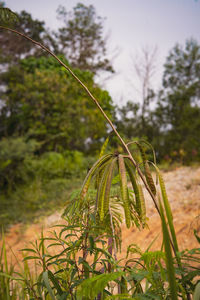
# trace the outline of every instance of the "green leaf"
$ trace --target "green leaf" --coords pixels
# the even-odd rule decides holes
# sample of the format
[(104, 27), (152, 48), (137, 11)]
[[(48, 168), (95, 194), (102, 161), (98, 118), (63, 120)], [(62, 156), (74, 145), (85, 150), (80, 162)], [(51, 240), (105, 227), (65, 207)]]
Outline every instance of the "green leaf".
[(144, 229), (146, 222), (146, 209), (145, 200), (141, 184), (138, 184), (139, 195), (141, 206), (141, 222)]
[(29, 248), (25, 248), (20, 250), (21, 251), (26, 251), (30, 252), (37, 253), (36, 250)]
[(83, 183), (83, 184), (80, 195), (80, 200), (82, 201), (86, 195), (92, 178), (97, 170), (113, 156), (112, 154), (107, 154), (100, 158), (92, 167), (88, 173)]
[(98, 276), (94, 276), (83, 281), (79, 286), (77, 292), (77, 300), (82, 300), (84, 296), (85, 298), (89, 300), (89, 299), (93, 300), (100, 292), (102, 292), (109, 282), (117, 279), (121, 277), (121, 276), (125, 274), (122, 272), (113, 272), (113, 273), (97, 275)]
[(110, 192), (112, 180), (113, 172), (115, 164), (118, 158), (114, 157), (105, 169), (103, 174), (101, 180), (98, 191), (98, 201), (100, 220), (103, 221), (104, 215), (108, 212), (109, 208)]
[(105, 213), (105, 201), (104, 203), (105, 198), (106, 184), (109, 173), (109, 166), (108, 164), (105, 168), (103, 173), (101, 179), (98, 189), (98, 210), (101, 222), (102, 221), (103, 221)]
[[(162, 196), (164, 206), (170, 230), (173, 243), (174, 247), (176, 252), (179, 252), (178, 244), (177, 242), (176, 235), (173, 223), (173, 218), (171, 209), (170, 204), (168, 199), (166, 190), (163, 178), (160, 171), (157, 166), (152, 163), (158, 175), (159, 182)], [(181, 266), (181, 262), (177, 255), (176, 257), (177, 261)]]
[(118, 162), (119, 170), (120, 180), (121, 194), (124, 206), (125, 218), (127, 228), (129, 228), (131, 223), (130, 210), (129, 196), (128, 191), (127, 183), (126, 170), (123, 155), (120, 154), (118, 157)]
[(24, 278), (19, 278), (15, 277), (3, 272), (0, 272), (0, 276), (2, 276), (13, 280), (20, 281), (24, 281)]
[(109, 141), (109, 136), (108, 136), (105, 141), (102, 147), (101, 148), (100, 154), (99, 157), (100, 159), (104, 154)]
[(57, 292), (60, 296), (64, 293), (63, 292), (60, 286), (59, 282), (52, 272), (49, 270), (48, 269), (48, 274), (49, 278), (52, 282), (54, 286), (57, 291)]
[(197, 285), (196, 285), (193, 297), (193, 300), (200, 300), (200, 283), (199, 281)]
[(56, 300), (56, 298), (52, 289), (49, 282), (48, 275), (48, 271), (45, 271), (42, 276), (42, 277), (44, 281), (44, 283), (47, 289), (52, 300)]
[(34, 256), (27, 256), (22, 260), (25, 261), (33, 259), (40, 259), (40, 257)]

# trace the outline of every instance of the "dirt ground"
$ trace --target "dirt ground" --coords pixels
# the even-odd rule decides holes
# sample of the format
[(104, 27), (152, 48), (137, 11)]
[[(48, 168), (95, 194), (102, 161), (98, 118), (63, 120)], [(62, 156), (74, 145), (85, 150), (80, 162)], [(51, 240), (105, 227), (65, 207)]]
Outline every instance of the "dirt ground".
[[(180, 250), (187, 249), (191, 249), (199, 246), (193, 234), (194, 227), (200, 233), (200, 167), (180, 167), (174, 170), (164, 173), (163, 174), (164, 179), (168, 196), (171, 206), (174, 218), (174, 223), (179, 244)], [(6, 236), (6, 242), (8, 254), (8, 259), (14, 263), (14, 259), (12, 251), (21, 262), (22, 257), (22, 252), (18, 250), (28, 247), (30, 241), (33, 241), (39, 237), (42, 227), (44, 230), (44, 235), (48, 233), (52, 226), (63, 222), (58, 211), (52, 215), (43, 219), (36, 224), (28, 225), (24, 225), (18, 224), (12, 227)], [(136, 228), (126, 229), (125, 225), (122, 226), (123, 240), (123, 247), (122, 252), (117, 258), (125, 257), (127, 246), (132, 243), (137, 244), (141, 249), (145, 250), (156, 236), (157, 238), (152, 247), (152, 249), (160, 249), (162, 238), (160, 220), (152, 202), (147, 195), (146, 199), (147, 215), (149, 219), (148, 224), (149, 229), (145, 229), (140, 231)]]

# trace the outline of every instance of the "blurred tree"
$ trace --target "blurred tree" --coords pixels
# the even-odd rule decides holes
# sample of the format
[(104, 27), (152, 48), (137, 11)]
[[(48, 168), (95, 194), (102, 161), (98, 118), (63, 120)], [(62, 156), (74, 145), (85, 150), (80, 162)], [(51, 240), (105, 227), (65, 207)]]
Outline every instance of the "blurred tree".
[[(136, 137), (146, 137), (153, 145), (156, 150), (159, 159), (179, 160), (180, 162), (187, 163), (190, 161), (200, 159), (200, 142), (199, 138), (200, 126), (200, 46), (195, 40), (191, 39), (186, 42), (185, 47), (177, 45), (171, 50), (164, 66), (163, 83), (163, 88), (156, 96), (149, 87), (151, 60), (148, 60), (148, 55), (144, 51), (144, 65), (140, 61), (136, 66), (138, 70), (137, 72), (142, 84), (142, 104), (129, 102), (121, 108), (118, 108), (118, 119), (116, 122), (119, 130), (125, 134), (129, 140)], [(156, 99), (157, 103), (155, 108), (150, 109), (151, 101)]]
[(87, 6), (81, 3), (79, 3), (74, 7), (72, 12), (67, 12), (64, 6), (59, 6), (58, 11), (58, 17), (65, 23), (64, 27), (60, 28), (57, 35), (58, 43), (60, 47), (60, 51), (66, 56), (70, 63), (73, 67), (77, 67), (83, 70), (88, 70), (95, 74), (99, 70), (114, 72), (110, 62), (106, 57), (106, 40), (103, 36), (103, 19), (97, 15), (94, 6), (92, 5)]
[[(102, 137), (106, 135), (107, 127), (102, 117), (95, 106), (88, 98), (87, 94), (80, 86), (53, 58), (43, 57), (38, 58), (30, 57), (20, 61), (20, 64), (9, 68), (9, 70), (1, 75), (1, 79), (7, 88), (1, 94), (2, 106), (0, 114), (0, 136), (27, 136), (43, 143), (40, 151), (62, 151), (65, 149), (71, 150), (88, 151), (96, 150), (100, 142)], [(113, 112), (112, 100), (107, 92), (100, 89), (94, 82), (92, 73), (75, 69), (75, 72), (78, 76), (98, 98), (104, 110), (111, 116)], [(62, 58), (67, 65), (69, 63), (63, 58)]]
[(29, 140), (28, 143), (23, 137), (16, 138), (4, 138), (0, 140), (0, 181), (1, 193), (3, 188), (5, 192), (5, 189), (15, 188), (17, 184), (26, 182), (28, 178), (28, 175), (24, 167), (24, 162), (27, 157), (30, 159), (38, 147), (39, 146), (37, 142), (33, 140)]
[(155, 94), (152, 87), (152, 78), (154, 77), (156, 69), (156, 65), (157, 47), (155, 47), (151, 49), (150, 48), (146, 46), (146, 47), (142, 48), (141, 53), (135, 58), (134, 63), (134, 69), (137, 76), (139, 80), (139, 92), (141, 100), (141, 128), (143, 135), (147, 136), (148, 126), (149, 120), (148, 120), (150, 113), (150, 105), (151, 103), (154, 99)]
[(139, 107), (140, 109), (139, 103), (133, 103), (132, 101), (128, 101), (124, 106), (120, 108), (119, 106), (117, 109), (117, 117), (115, 122), (120, 133), (130, 141), (133, 137), (137, 137), (140, 133), (141, 131), (141, 127), (139, 113)]
[(171, 51), (164, 66), (163, 87), (165, 88), (160, 92), (157, 111), (156, 111), (158, 122), (160, 123), (161, 129), (165, 134), (162, 144), (162, 155), (169, 155), (175, 158), (180, 157), (185, 162), (195, 159), (200, 158), (200, 142), (199, 138), (200, 128), (200, 46), (195, 40), (191, 39), (186, 41), (185, 48), (177, 44)]
[(154, 120), (154, 116), (152, 112), (152, 103), (155, 99), (155, 94), (152, 87), (152, 79), (155, 73), (156, 68), (156, 64), (157, 46), (151, 49), (146, 46), (141, 51), (133, 60), (134, 72), (135, 76), (134, 78), (138, 83), (136, 88), (134, 81), (130, 83), (134, 86), (134, 91), (139, 93), (138, 103), (133, 101), (129, 101), (122, 108), (118, 108), (118, 116), (117, 125), (119, 130), (125, 134), (129, 140), (136, 137), (142, 137), (147, 138), (149, 142), (152, 142), (154, 137), (157, 133), (157, 129)]

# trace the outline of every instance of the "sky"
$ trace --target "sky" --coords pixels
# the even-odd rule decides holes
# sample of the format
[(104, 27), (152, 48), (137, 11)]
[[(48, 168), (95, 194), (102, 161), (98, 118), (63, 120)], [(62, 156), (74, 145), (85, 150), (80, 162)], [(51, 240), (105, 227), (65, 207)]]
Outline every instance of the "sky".
[(114, 102), (120, 105), (124, 104), (129, 100), (139, 101), (141, 97), (140, 90), (140, 83), (134, 70), (134, 63), (139, 62), (142, 56), (142, 49), (147, 47), (151, 53), (156, 46), (157, 50), (155, 60), (155, 73), (152, 79), (152, 86), (155, 90), (160, 88), (162, 80), (163, 65), (167, 56), (176, 43), (178, 43), (184, 46), (186, 39), (193, 38), (200, 42), (200, 0), (81, 0), (78, 1), (72, 0), (5, 0), (6, 6), (17, 12), (24, 10), (32, 14), (33, 17), (45, 21), (46, 25), (51, 29), (57, 29), (61, 24), (56, 18), (56, 11), (59, 5), (65, 6), (67, 10), (71, 10), (79, 1), (87, 5), (92, 4), (96, 9), (97, 15), (105, 18), (104, 26), (105, 28), (105, 35), (109, 35), (108, 42), (108, 49), (109, 57), (113, 57), (113, 53), (118, 53), (112, 63), (117, 74), (106, 80), (103, 77), (98, 79), (102, 86), (110, 92)]

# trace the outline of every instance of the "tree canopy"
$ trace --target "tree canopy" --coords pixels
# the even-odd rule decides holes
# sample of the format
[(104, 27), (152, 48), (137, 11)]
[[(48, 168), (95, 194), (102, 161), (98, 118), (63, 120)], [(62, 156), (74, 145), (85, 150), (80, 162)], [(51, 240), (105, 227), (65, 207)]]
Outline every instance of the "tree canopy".
[(113, 72), (113, 69), (111, 63), (106, 56), (107, 55), (106, 40), (103, 36), (103, 18), (97, 15), (94, 6), (92, 5), (87, 6), (79, 2), (73, 9), (73, 11), (67, 11), (64, 6), (59, 6), (58, 11), (58, 15), (60, 19), (64, 21), (64, 26), (60, 28), (57, 34), (58, 42), (60, 49), (61, 53), (65, 54), (70, 63), (73, 67), (77, 67), (83, 70), (88, 70), (95, 73), (99, 70)]
[(185, 48), (177, 44), (172, 50), (169, 55), (164, 66), (163, 85), (163, 90), (160, 94), (158, 102), (158, 107), (157, 112), (160, 116), (161, 128), (165, 133), (164, 148), (165, 155), (179, 156), (180, 152), (186, 161), (193, 160), (200, 156), (200, 145), (199, 141), (200, 123), (200, 46), (195, 40), (191, 39), (186, 41)]
[[(19, 49), (15, 47), (17, 37), (13, 35), (11, 44), (7, 43), (1, 43), (0, 56), (2, 62), (9, 62), (7, 71), (1, 74), (0, 80), (1, 86), (1, 110), (0, 114), (1, 122), (0, 137), (25, 135), (29, 138), (35, 138), (42, 143), (41, 151), (62, 149), (66, 147), (83, 151), (94, 149), (101, 139), (107, 132), (107, 128), (104, 122), (95, 110), (92, 103), (88, 101), (84, 91), (50, 58), (41, 56), (37, 49), (30, 43), (17, 43)], [(185, 47), (177, 44), (170, 52), (164, 65), (163, 84), (162, 89), (158, 92), (148, 89), (148, 97), (144, 96), (141, 103), (136, 103), (133, 99), (121, 108), (115, 109), (115, 122), (118, 128), (128, 139), (144, 137), (155, 146), (159, 159), (170, 157), (173, 160), (181, 156), (184, 161), (195, 160), (200, 158), (199, 132), (200, 108), (199, 102), (200, 96), (200, 47), (197, 41), (191, 39), (186, 42)], [(103, 36), (103, 19), (97, 16), (95, 9), (92, 5), (87, 6), (79, 2), (70, 13), (64, 7), (60, 7), (58, 11), (59, 18), (63, 21), (64, 25), (53, 35), (48, 35), (43, 21), (33, 20), (30, 14), (22, 11), (18, 16), (19, 20), (17, 29), (40, 41), (42, 40), (54, 49), (56, 53), (61, 53), (63, 60), (73, 66), (75, 71), (102, 103), (109, 115), (114, 114), (114, 108), (108, 93), (102, 90), (94, 81), (94, 74), (100, 70), (112, 71), (111, 63), (106, 60), (106, 42)], [(8, 32), (0, 30), (0, 39), (5, 40), (11, 36)], [(157, 104), (152, 109), (152, 101)], [(151, 63), (147, 61), (147, 67)], [(143, 76), (144, 81), (147, 76)]]
[(148, 99), (150, 104), (153, 100), (156, 104), (153, 109), (147, 107), (145, 116), (145, 124), (141, 121), (144, 117), (142, 114), (142, 103), (137, 103), (134, 101), (130, 101), (123, 107), (118, 110), (120, 117), (117, 122), (119, 130), (124, 133), (128, 138), (143, 137), (153, 144), (156, 150), (158, 158), (171, 161), (178, 160), (187, 163), (191, 161), (200, 159), (200, 144), (199, 140), (200, 124), (200, 45), (193, 38), (186, 41), (185, 46), (175, 45), (168, 55), (164, 66), (163, 81), (163, 85), (158, 93), (152, 92), (152, 96)]
[[(107, 133), (107, 127), (103, 119), (92, 102), (87, 100), (89, 99), (83, 90), (65, 70), (61, 68), (53, 58), (45, 57), (35, 58), (34, 56), (20, 61), (19, 65), (11, 66), (6, 73), (1, 74), (1, 81), (6, 87), (5, 92), (1, 93), (2, 103), (2, 107), (0, 116), (1, 122), (1, 137), (10, 136), (26, 136), (42, 142), (42, 150), (62, 150), (64, 149), (85, 151), (90, 149), (96, 149), (101, 139)], [(112, 115), (113, 109), (112, 101), (108, 93), (99, 88), (94, 82), (92, 73), (75, 69), (74, 71), (89, 88), (98, 98), (102, 106), (110, 117)], [(69, 63), (63, 58), (66, 64)]]

